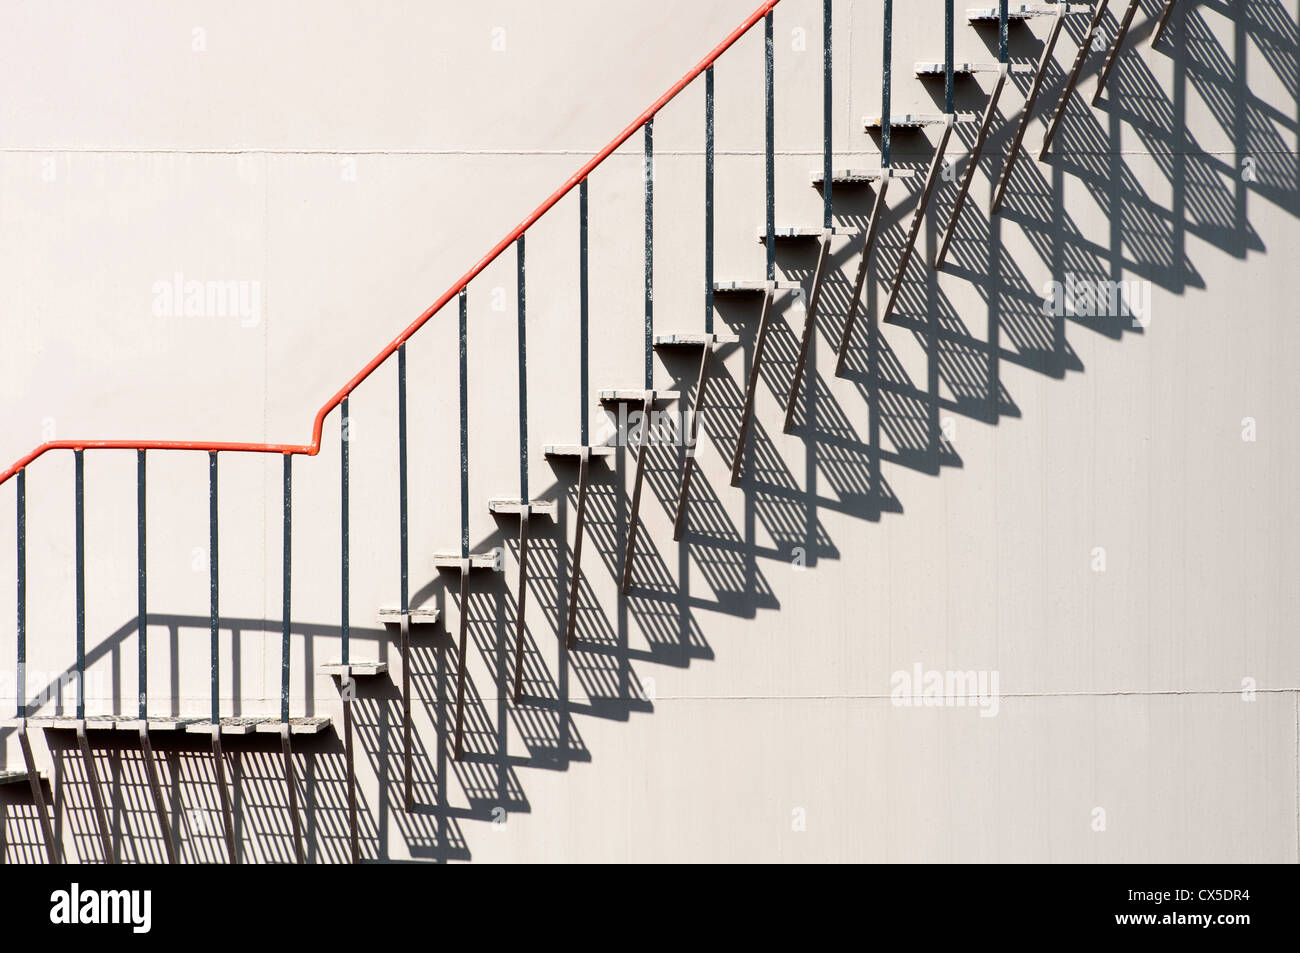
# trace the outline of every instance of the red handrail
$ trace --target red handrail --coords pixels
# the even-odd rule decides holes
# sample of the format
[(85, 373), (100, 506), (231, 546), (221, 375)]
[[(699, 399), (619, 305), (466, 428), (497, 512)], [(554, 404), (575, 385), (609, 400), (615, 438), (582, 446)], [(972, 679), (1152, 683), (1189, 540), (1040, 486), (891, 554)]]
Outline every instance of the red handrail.
[(92, 441), (60, 440), (43, 443), (0, 474), (0, 486), (47, 451), (58, 449), (107, 449), (227, 451), (316, 455), (319, 451), (324, 420), (332, 410), (431, 318), (437, 313), (528, 229), (709, 66), (743, 35), (778, 4), (781, 0), (766, 0), (705, 57), (672, 86), (503, 238), (322, 406), (315, 416), (311, 445), (240, 443), (207, 443), (183, 441)]

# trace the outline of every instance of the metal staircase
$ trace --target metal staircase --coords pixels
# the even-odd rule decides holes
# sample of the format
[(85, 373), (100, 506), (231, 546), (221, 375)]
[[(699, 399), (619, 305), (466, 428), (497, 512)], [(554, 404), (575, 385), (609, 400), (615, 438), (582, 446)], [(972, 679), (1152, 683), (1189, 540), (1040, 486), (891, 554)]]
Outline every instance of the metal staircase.
[[(15, 482), (17, 505), (17, 707), (14, 722), (26, 768), (0, 772), (0, 785), (29, 785), (49, 862), (61, 860), (50, 819), (49, 788), (37, 769), (30, 740), (33, 730), (72, 733), (86, 763), (103, 860), (115, 861), (113, 840), (94, 767), (94, 739), (102, 732), (131, 732), (138, 737), (156, 818), (171, 862), (176, 862), (169, 808), (161, 789), (152, 744), (159, 735), (206, 737), (220, 794), (227, 858), (239, 861), (222, 746), (224, 739), (259, 733), (279, 737), (297, 861), (305, 860), (292, 752), (295, 738), (338, 730), (344, 742), (351, 858), (358, 861), (358, 806), (354, 765), (353, 680), (390, 678), (386, 663), (353, 659), (349, 639), (349, 398), (382, 364), (397, 359), (400, 574), (396, 604), (378, 608), (377, 620), (397, 634), (402, 668), (403, 806), (413, 811), (411, 644), (417, 628), (428, 632), (440, 621), (438, 609), (411, 605), (408, 534), (406, 342), (455, 299), (459, 317), (460, 545), (435, 558), (432, 570), (454, 576), (459, 596), (453, 758), (464, 756), (469, 605), (474, 574), (501, 568), (495, 552), (473, 552), (469, 533), (470, 411), (467, 394), (467, 334), (470, 284), (512, 246), (517, 261), (520, 474), (517, 495), (487, 500), (489, 512), (517, 522), (517, 601), (514, 622), (515, 652), (507, 689), (514, 705), (526, 704), (522, 693), (531, 524), (554, 515), (556, 502), (530, 491), (526, 329), (525, 238), (529, 229), (573, 190), (578, 190), (581, 306), (575, 338), (580, 354), (577, 434), (546, 436), (575, 443), (542, 443), (541, 450), (564, 481), (576, 477), (577, 505), (563, 625), (563, 644), (574, 649), (591, 470), (612, 463), (617, 447), (592, 441), (589, 411), (593, 404), (588, 377), (588, 178), (637, 132), (645, 139), (645, 284), (644, 379), (596, 390), (596, 403), (643, 410), (631, 448), (635, 455), (619, 585), (625, 595), (636, 583), (641, 502), (650, 445), (650, 411), (682, 398), (657, 384), (653, 354), (671, 351), (698, 359), (687, 446), (695, 447), (714, 363), (720, 351), (740, 342), (714, 326), (715, 301), (723, 296), (758, 305), (745, 312), (757, 322), (730, 463), (731, 486), (741, 486), (756, 419), (755, 400), (779, 303), (787, 294), (794, 303), (797, 347), (792, 378), (784, 395), (783, 432), (794, 432), (800, 397), (808, 394), (816, 375), (811, 345), (836, 242), (857, 257), (856, 275), (836, 353), (835, 373), (843, 374), (885, 219), (890, 185), (914, 177), (913, 170), (892, 167), (891, 140), (896, 131), (938, 130), (880, 318), (890, 323), (957, 124), (978, 122), (932, 265), (942, 269), (980, 162), (998, 125), (998, 107), (1013, 68), (1008, 56), (1008, 30), (1048, 21), (1044, 46), (993, 188), (990, 212), (997, 214), (1005, 199), (1068, 15), (1090, 15), (1089, 24), (1047, 126), (1038, 156), (1045, 157), (1086, 64), (1100, 55), (1095, 104), (1120, 54), (1140, 3), (1130, 0), (1103, 57), (1093, 41), (1102, 34), (1109, 2), (1016, 4), (967, 11), (968, 25), (996, 25), (999, 38), (996, 62), (954, 63), (954, 2), (946, 0), (945, 59), (915, 64), (917, 82), (944, 78), (944, 112), (890, 118), (892, 0), (883, 0), (884, 66), (881, 113), (863, 122), (881, 140), (879, 167), (836, 170), (832, 136), (832, 2), (823, 0), (824, 148), (822, 168), (811, 173), (810, 184), (823, 192), (823, 221), (778, 227), (775, 211), (773, 18), (780, 0), (768, 0), (489, 251), (319, 409), (309, 443), (298, 445), (111, 440), (60, 440), (43, 444), (0, 473), (0, 483)], [(282, 673), (279, 717), (249, 718), (222, 713), (219, 690), (218, 464), (226, 454), (279, 454), (283, 461)], [(208, 711), (188, 716), (160, 716), (151, 703), (147, 679), (146, 497), (149, 453), (207, 454), (208, 480), (211, 697)], [(135, 712), (93, 714), (86, 711), (85, 540), (85, 453), (134, 450), (137, 462), (138, 648), (140, 698)], [(341, 657), (319, 666), (342, 690), (343, 725), (292, 713), (290, 692), (293, 458), (318, 455), (325, 421), (337, 410), (342, 437), (339, 493), (341, 556)], [(71, 451), (75, 475), (75, 669), (77, 696), (73, 715), (53, 715), (29, 707), (26, 682), (26, 485), (33, 463), (52, 451)], [(758, 235), (766, 254), (765, 273), (759, 277), (717, 281), (714, 272), (714, 64), (733, 44), (761, 22), (765, 36), (765, 218)], [(705, 272), (702, 327), (657, 328), (654, 307), (654, 119), (683, 89), (703, 75), (705, 86)], [(814, 242), (817, 261), (807, 284), (782, 278), (777, 271), (777, 245)], [(834, 224), (836, 194), (873, 188), (872, 212), (861, 230)], [(983, 73), (994, 78), (982, 116), (956, 114), (953, 84)], [(672, 515), (674, 541), (681, 541), (689, 526), (694, 454), (687, 452), (678, 475)], [(1175, 0), (1167, 0), (1152, 31), (1153, 46), (1168, 23)]]

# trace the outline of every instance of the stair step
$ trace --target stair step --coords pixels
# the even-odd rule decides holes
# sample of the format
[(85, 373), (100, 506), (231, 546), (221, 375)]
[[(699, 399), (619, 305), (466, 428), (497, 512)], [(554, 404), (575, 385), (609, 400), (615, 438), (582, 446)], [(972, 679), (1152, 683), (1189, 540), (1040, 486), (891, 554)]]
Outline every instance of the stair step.
[[(803, 240), (820, 239), (828, 235), (843, 234), (847, 231), (842, 228), (829, 227), (820, 225), (808, 225), (806, 226), (790, 226), (778, 227), (774, 229), (774, 236), (777, 241), (786, 240)], [(764, 226), (759, 226), (757, 233), (757, 239), (760, 244), (766, 244), (766, 230)]]
[[(1023, 4), (1008, 9), (1008, 20), (1024, 20), (1034, 17), (1055, 15), (1059, 6), (1066, 6), (1065, 15), (1071, 15), (1092, 12), (1092, 6), (1088, 4), (1069, 3), (1065, 4), (1040, 4)], [(968, 8), (967, 19), (970, 23), (1000, 22), (999, 8), (995, 7), (990, 8)]]
[(517, 500), (505, 499), (491, 499), (488, 503), (490, 513), (502, 515), (533, 516), (554, 516), (558, 508), (556, 501), (533, 500), (525, 502)]
[(195, 719), (176, 716), (150, 716), (145, 722), (138, 719), (124, 719), (118, 722), (119, 728), (126, 730), (133, 730), (138, 731), (141, 725), (145, 725), (150, 732), (161, 731), (182, 731)]
[[(954, 63), (953, 71), (955, 75), (969, 76), (977, 73), (997, 73), (1003, 64), (992, 62), (978, 63), (964, 62), (962, 63)], [(924, 61), (919, 61), (914, 64), (914, 72), (917, 77), (934, 76), (946, 76), (946, 62)]]
[[(322, 716), (290, 718), (288, 723), (292, 734), (303, 734), (312, 735), (324, 732), (330, 727), (331, 722), (330, 718)], [(257, 731), (263, 733), (278, 733), (283, 723), (280, 719), (265, 719), (258, 722)]]
[[(410, 624), (433, 624), (437, 622), (440, 616), (438, 608), (409, 608), (408, 613)], [(402, 613), (399, 606), (386, 606), (377, 609), (376, 621), (381, 624), (401, 624)]]
[(343, 678), (358, 677), (370, 677), (383, 675), (388, 672), (388, 662), (376, 661), (331, 662), (321, 665), (318, 670), (321, 674)]
[(635, 389), (603, 389), (598, 392), (598, 400), (603, 403), (645, 403), (649, 400), (658, 401), (665, 401), (677, 399), (680, 395), (678, 391)]
[[(279, 734), (284, 723), (278, 718), (266, 717), (230, 717), (221, 719), (215, 723), (209, 719), (192, 721), (185, 726), (186, 732), (198, 734), (213, 734), (215, 729), (223, 736), (242, 736), (257, 733)], [(289, 718), (289, 726), (291, 734), (317, 734), (329, 728), (330, 719), (326, 717)]]
[(738, 343), (739, 337), (735, 335), (724, 334), (692, 333), (655, 335), (653, 343), (656, 348), (702, 347)]
[[(890, 127), (894, 130), (913, 130), (929, 126), (942, 125), (946, 122), (947, 118), (946, 114), (940, 113), (910, 114), (890, 118)], [(864, 117), (864, 130), (869, 131), (882, 129), (882, 117), (878, 115)], [(979, 117), (972, 113), (957, 113), (954, 123), (968, 123), (977, 121)]]
[(125, 716), (101, 715), (88, 716), (80, 719), (74, 716), (66, 715), (40, 715), (28, 717), (28, 722), (33, 726), (51, 730), (74, 730), (83, 725), (87, 731), (101, 730), (115, 730), (116, 720), (126, 720)]
[[(989, 62), (954, 64), (954, 75), (971, 75), (979, 73), (997, 73), (1006, 66), (1009, 74), (1030, 75), (1036, 73), (1036, 67), (1031, 64), (1004, 64), (996, 62)], [(944, 62), (924, 61), (919, 61), (914, 64), (915, 73), (918, 77), (941, 76), (945, 75), (945, 66)]]
[(769, 290), (778, 291), (783, 290), (802, 291), (802, 284), (795, 281), (784, 281), (750, 280), (746, 281), (722, 281), (714, 283), (713, 290), (715, 294), (736, 294), (765, 293)]
[[(887, 178), (892, 179), (910, 178), (916, 174), (914, 170), (876, 167), (867, 168), (832, 170), (832, 186), (846, 186), (861, 185)], [(819, 169), (810, 173), (810, 184), (816, 187), (824, 184), (824, 172)]]
[[(196, 717), (150, 716), (146, 719), (122, 715), (114, 715), (89, 716), (85, 721), (86, 731), (126, 731), (137, 732), (144, 726), (150, 731), (171, 731), (182, 730), (189, 724), (202, 719)], [(78, 719), (64, 716), (36, 716), (27, 720), (34, 725), (51, 730), (75, 730)]]
[(562, 457), (581, 458), (585, 453), (591, 458), (610, 457), (616, 453), (617, 448), (609, 445), (584, 445), (554, 444), (544, 446), (544, 455), (548, 457)]
[(200, 720), (186, 724), (186, 731), (190, 733), (203, 734), (212, 734), (215, 726), (223, 736), (236, 736), (247, 735), (255, 733), (259, 719), (242, 717), (221, 718), (215, 725), (211, 720)]
[(483, 553), (473, 554), (467, 557), (462, 557), (458, 554), (434, 554), (433, 561), (436, 569), (457, 571), (462, 569), (462, 564), (467, 562), (469, 570), (495, 569), (497, 557), (493, 552)]

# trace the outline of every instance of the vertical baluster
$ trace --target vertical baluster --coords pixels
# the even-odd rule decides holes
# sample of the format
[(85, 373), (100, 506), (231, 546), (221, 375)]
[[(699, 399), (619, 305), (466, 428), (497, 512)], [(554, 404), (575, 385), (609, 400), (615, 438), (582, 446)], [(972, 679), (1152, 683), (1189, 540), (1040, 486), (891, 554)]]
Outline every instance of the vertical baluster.
[[(459, 370), (460, 384), (461, 544), (460, 599), (456, 714), (454, 756), (458, 761), (463, 751), (463, 718), (468, 624), (469, 524), (468, 390), (467, 369), (467, 289), (462, 289), (459, 296)], [(408, 765), (407, 800), (411, 803)]]
[(945, 5), (945, 114), (953, 114), (955, 106), (954, 47), (954, 0), (946, 0)]
[(712, 64), (705, 70), (705, 259), (704, 263), (705, 301), (705, 334), (713, 334), (714, 308), (713, 304), (714, 234), (714, 92), (714, 70)]
[(774, 168), (774, 60), (773, 15), (770, 11), (765, 15), (764, 33), (765, 37), (765, 166), (766, 200), (766, 277), (769, 281), (775, 280), (775, 223)]
[(341, 650), (342, 664), (347, 665), (349, 661), (350, 626), (349, 615), (349, 445), (350, 441), (349, 426), (349, 397), (344, 397), (341, 403), (340, 434), (341, 438)]
[(16, 711), (18, 719), (17, 736), (29, 777), (29, 782), (39, 821), (48, 863), (58, 863), (58, 854), (45, 804), (41, 778), (38, 773), (30, 744), (26, 720), (27, 713), (26, 696), (26, 484), (25, 469), (17, 472), (16, 479)]
[(407, 812), (413, 808), (412, 781), (412, 730), (410, 700), (410, 670), (409, 647), (410, 626), (409, 613), (409, 585), (407, 439), (406, 390), (406, 362), (405, 341), (398, 348), (399, 498), (401, 640), (403, 719), (403, 802)]
[(518, 353), (519, 444), (520, 472), (520, 501), (526, 504), (529, 499), (528, 472), (528, 415), (526, 353), (526, 303), (525, 280), (525, 236), (521, 234), (517, 240), (517, 299)]
[(17, 716), (20, 720), (26, 717), (26, 540), (25, 469), (17, 472), (16, 494), (17, 551), (16, 608), (16, 638), (17, 661), (16, 678)]
[(883, 17), (882, 89), (881, 140), (881, 168), (888, 168), (891, 164), (891, 125), (890, 121), (892, 69), (892, 0), (884, 0)]
[(831, 0), (823, 0), (823, 110), (824, 144), (823, 171), (824, 226), (828, 228), (832, 226), (833, 129), (832, 89), (832, 5)]
[(282, 609), (281, 722), (289, 722), (289, 708), (291, 620), (292, 491), (292, 454), (283, 455), (283, 478)]
[(466, 560), (469, 555), (469, 488), (468, 443), (467, 342), (467, 290), (461, 290), (459, 297), (459, 365), (460, 387), (460, 490), (461, 512), (461, 557)]
[(84, 449), (75, 449), (74, 453), (75, 475), (75, 597), (76, 625), (76, 718), (82, 720), (85, 716), (85, 608), (84, 557)]
[(219, 690), (219, 604), (218, 581), (219, 554), (218, 543), (218, 463), (216, 451), (209, 451), (209, 532), (210, 538), (209, 559), (210, 605), (211, 724), (212, 728), (211, 739), (215, 779), (220, 803), (228, 860), (232, 864), (239, 864), (239, 849), (235, 838), (233, 817), (230, 798), (226, 783), (225, 761), (221, 741)]
[(219, 692), (219, 604), (218, 581), (218, 464), (216, 451), (209, 451), (209, 538), (210, 628), (210, 674), (211, 718), (214, 728), (214, 738), (218, 736), (220, 717)]
[(1000, 0), (999, 7), (999, 61), (1004, 64), (1009, 62), (1008, 25), (1008, 0)]
[(588, 371), (589, 349), (589, 289), (588, 266), (588, 181), (584, 178), (579, 185), (579, 212), (580, 330), (579, 334), (580, 352), (580, 445), (586, 446), (589, 438), (589, 388)]
[(138, 711), (141, 720), (147, 720), (147, 627), (148, 623), (147, 608), (146, 491), (146, 450), (140, 449), (137, 453), (137, 561), (138, 590), (137, 594), (138, 644)]
[(649, 391), (653, 385), (653, 370), (652, 363), (653, 341), (653, 183), (654, 170), (653, 149), (653, 130), (654, 120), (652, 116), (644, 125), (644, 307), (645, 311), (644, 334), (644, 387)]
[(76, 699), (77, 737), (102, 847), (104, 863), (115, 863), (113, 844), (105, 810), (92, 750), (89, 745), (85, 727), (85, 678), (86, 668), (85, 645), (85, 593), (84, 480), (84, 449), (78, 448), (74, 450), (75, 472), (75, 537), (76, 559)]
[(408, 573), (409, 550), (408, 545), (407, 429), (406, 410), (406, 362), (405, 341), (398, 347), (398, 411), (399, 465), (399, 524), (400, 546), (400, 610), (403, 615), (409, 612)]
[[(349, 562), (349, 448), (350, 444), (349, 397), (345, 396), (341, 402), (340, 432), (341, 464), (341, 662), (346, 667), (350, 661)], [(352, 727), (351, 699), (352, 693), (351, 674), (346, 679), (343, 707), (345, 755), (351, 862), (358, 863), (359, 847), (357, 834), (355, 778)]]

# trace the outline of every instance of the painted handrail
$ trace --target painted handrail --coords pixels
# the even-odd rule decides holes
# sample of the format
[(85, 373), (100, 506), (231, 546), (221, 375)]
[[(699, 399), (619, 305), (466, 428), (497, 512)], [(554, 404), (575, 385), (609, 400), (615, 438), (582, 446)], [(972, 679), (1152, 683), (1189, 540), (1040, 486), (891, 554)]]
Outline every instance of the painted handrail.
[(401, 345), (463, 290), (503, 252), (615, 151), (777, 5), (781, 0), (766, 0), (708, 54), (528, 215), (324, 404), (315, 415), (311, 443), (304, 445), (225, 442), (211, 443), (191, 441), (61, 440), (45, 442), (0, 473), (0, 486), (47, 451), (61, 449), (81, 450), (92, 449), (177, 450), (216, 452), (244, 452), (316, 455), (320, 449), (324, 420), (348, 395), (399, 349)]

